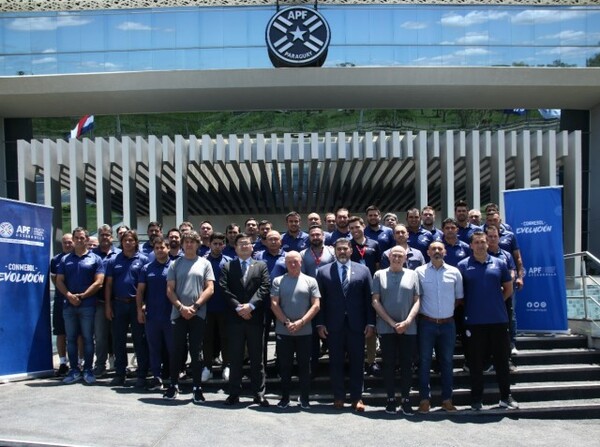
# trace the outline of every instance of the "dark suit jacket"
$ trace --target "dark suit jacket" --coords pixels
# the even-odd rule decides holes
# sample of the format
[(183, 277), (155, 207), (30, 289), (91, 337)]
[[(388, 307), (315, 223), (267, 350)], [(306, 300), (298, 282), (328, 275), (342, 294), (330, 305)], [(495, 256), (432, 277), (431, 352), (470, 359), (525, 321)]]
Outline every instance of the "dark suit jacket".
[(344, 296), (338, 271), (337, 262), (333, 262), (318, 269), (316, 277), (321, 294), (321, 309), (317, 317), (317, 325), (325, 325), (329, 333), (343, 330), (345, 317), (347, 314), (349, 326), (352, 331), (363, 332), (367, 324), (375, 325), (375, 312), (372, 306), (371, 295), (372, 278), (369, 269), (363, 265), (355, 262), (351, 262), (348, 296)]
[(241, 263), (239, 259), (234, 259), (223, 266), (219, 283), (222, 288), (222, 292), (228, 309), (227, 313), (228, 317), (237, 322), (246, 321), (237, 315), (236, 309), (238, 305), (248, 303), (256, 307), (252, 312), (252, 317), (249, 322), (262, 325), (264, 321), (264, 315), (265, 303), (268, 303), (270, 299), (270, 282), (268, 269), (265, 262), (249, 259), (250, 263), (248, 268), (246, 284), (244, 284), (241, 267)]

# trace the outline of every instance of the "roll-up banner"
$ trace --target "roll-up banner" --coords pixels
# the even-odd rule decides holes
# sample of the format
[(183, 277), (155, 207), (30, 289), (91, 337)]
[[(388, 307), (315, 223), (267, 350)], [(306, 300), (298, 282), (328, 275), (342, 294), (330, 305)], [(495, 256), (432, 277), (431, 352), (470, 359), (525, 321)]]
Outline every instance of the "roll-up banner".
[(517, 330), (521, 332), (568, 332), (566, 290), (563, 243), (562, 206), (562, 187), (541, 187), (535, 188), (504, 191), (506, 219), (515, 232), (520, 249), (526, 274), (523, 289), (517, 292), (515, 306), (517, 321)]
[(47, 375), (53, 371), (52, 340), (50, 324), (49, 267), (51, 244), (51, 236), (52, 208), (0, 198), (0, 379), (6, 380)]

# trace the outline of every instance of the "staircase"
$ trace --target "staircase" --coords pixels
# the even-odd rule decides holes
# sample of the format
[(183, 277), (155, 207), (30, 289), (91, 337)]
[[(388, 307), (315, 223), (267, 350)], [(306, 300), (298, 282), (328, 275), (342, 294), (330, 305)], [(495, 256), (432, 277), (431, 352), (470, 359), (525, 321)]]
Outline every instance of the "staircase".
[[(502, 414), (522, 418), (558, 418), (563, 419), (600, 418), (600, 350), (587, 349), (587, 337), (576, 335), (528, 335), (517, 337), (518, 356), (513, 356), (513, 362), (517, 367), (516, 371), (511, 372), (512, 394), (521, 406), (521, 410), (508, 412), (498, 407), (499, 396), (494, 373), (485, 373), (484, 411), (477, 413), (470, 411), (470, 395), (469, 376), (462, 368), (465, 358), (459, 353), (454, 356), (454, 390), (453, 401), (460, 411), (451, 415), (439, 411), (441, 386), (439, 373), (432, 373), (432, 412), (426, 417), (455, 417), (479, 415)], [(328, 359), (326, 355), (320, 359), (321, 374), (311, 382), (311, 401), (326, 404), (333, 401), (327, 367)], [(381, 377), (366, 376), (363, 398), (368, 406), (384, 408), (386, 397)], [(276, 403), (280, 399), (280, 385), (274, 361), (270, 361), (267, 367), (267, 397)], [(226, 389), (226, 385), (220, 378), (220, 372), (216, 371), (215, 378), (204, 385), (209, 390)], [(411, 393), (411, 400), (415, 409), (419, 401), (417, 376), (413, 373), (413, 389)], [(294, 378), (292, 398), (297, 390), (297, 378)], [(269, 341), (270, 352), (274, 352), (274, 341)], [(244, 377), (244, 387), (249, 388), (249, 380)]]

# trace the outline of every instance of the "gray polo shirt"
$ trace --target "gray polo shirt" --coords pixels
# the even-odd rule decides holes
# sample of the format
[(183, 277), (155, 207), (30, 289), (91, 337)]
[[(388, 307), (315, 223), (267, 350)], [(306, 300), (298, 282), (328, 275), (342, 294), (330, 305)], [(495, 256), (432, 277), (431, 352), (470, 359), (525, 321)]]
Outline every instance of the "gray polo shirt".
[[(199, 297), (204, 289), (206, 281), (214, 281), (215, 279), (212, 267), (209, 261), (201, 257), (197, 257), (192, 260), (181, 257), (170, 264), (167, 274), (167, 281), (175, 280), (175, 292), (179, 300), (183, 305), (188, 306), (192, 305)], [(196, 311), (196, 316), (205, 319), (206, 317), (206, 303)], [(174, 306), (171, 313), (171, 321), (181, 317), (179, 312)]]
[[(287, 274), (274, 278), (271, 290), (271, 295), (279, 298), (279, 305), (285, 315), (292, 321), (298, 320), (304, 316), (311, 306), (311, 297), (321, 297), (317, 283), (315, 279), (301, 272), (298, 277), (292, 277)], [(280, 335), (290, 335), (295, 336), (308, 335), (312, 334), (312, 325), (308, 322), (303, 327), (293, 334), (288, 331), (284, 324), (277, 320), (275, 332)]]
[(464, 297), (462, 276), (460, 272), (457, 268), (445, 263), (437, 270), (430, 262), (425, 265), (419, 267), (415, 270), (418, 276), (421, 289), (420, 312), (421, 313), (432, 318), (448, 318), (453, 316), (455, 307), (455, 301)]
[(302, 260), (302, 264), (301, 268), (302, 272), (314, 278), (316, 277), (317, 269), (334, 261), (336, 260), (332, 247), (328, 246), (324, 246), (321, 255), (317, 257), (310, 246), (300, 252)]
[[(404, 269), (400, 272), (393, 272), (388, 268), (376, 271), (373, 280), (372, 293), (380, 296), (380, 301), (382, 305), (391, 318), (398, 322), (406, 319), (412, 309), (414, 302), (414, 296), (420, 295), (420, 290), (418, 278), (414, 270)], [(389, 325), (386, 321), (378, 317), (376, 327), (378, 334), (392, 334), (396, 333), (393, 327)], [(415, 335), (417, 332), (416, 317), (405, 332), (408, 335)]]

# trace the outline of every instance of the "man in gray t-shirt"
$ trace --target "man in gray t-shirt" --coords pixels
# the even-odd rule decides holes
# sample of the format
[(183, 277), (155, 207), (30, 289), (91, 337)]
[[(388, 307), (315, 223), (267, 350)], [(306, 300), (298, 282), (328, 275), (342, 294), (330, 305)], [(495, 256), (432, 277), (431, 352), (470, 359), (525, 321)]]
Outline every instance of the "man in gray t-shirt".
[(378, 317), (377, 322), (377, 331), (379, 335), (384, 365), (383, 370), (384, 383), (388, 399), (386, 406), (386, 412), (396, 414), (396, 403), (394, 385), (394, 371), (397, 360), (399, 360), (401, 372), (401, 410), (406, 415), (414, 414), (410, 404), (409, 397), (412, 375), (412, 357), (416, 342), (416, 319), (419, 309), (420, 286), (417, 274), (412, 270), (402, 268), (406, 258), (406, 251), (404, 247), (397, 245), (389, 252), (390, 267), (376, 272), (373, 281), (372, 294), (372, 302)]
[(301, 272), (302, 259), (299, 253), (291, 250), (286, 256), (285, 261), (288, 273), (273, 280), (271, 292), (271, 307), (276, 319), (276, 345), (280, 371), (282, 394), (278, 407), (285, 408), (289, 405), (289, 397), (294, 354), (296, 354), (300, 387), (300, 406), (304, 409), (309, 408), (310, 374), (310, 356), (312, 336), (312, 328), (310, 322), (319, 310), (320, 304), (320, 292), (315, 279)]
[(182, 234), (182, 240), (184, 255), (170, 264), (167, 274), (167, 295), (173, 306), (171, 317), (173, 328), (173, 348), (170, 364), (171, 385), (162, 397), (173, 400), (179, 393), (178, 380), (181, 361), (185, 354), (186, 338), (189, 342), (193, 382), (193, 403), (199, 403), (205, 401), (201, 388), (202, 356), (202, 345), (206, 321), (206, 303), (214, 293), (214, 275), (211, 264), (205, 259), (197, 255), (197, 251), (200, 245), (200, 238), (197, 232), (192, 231)]

